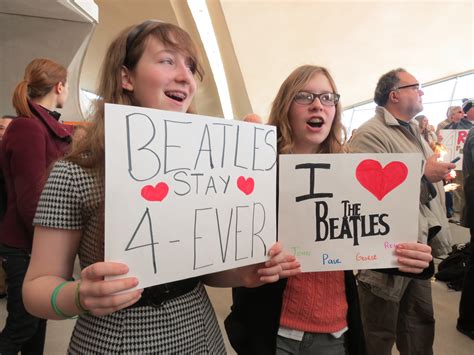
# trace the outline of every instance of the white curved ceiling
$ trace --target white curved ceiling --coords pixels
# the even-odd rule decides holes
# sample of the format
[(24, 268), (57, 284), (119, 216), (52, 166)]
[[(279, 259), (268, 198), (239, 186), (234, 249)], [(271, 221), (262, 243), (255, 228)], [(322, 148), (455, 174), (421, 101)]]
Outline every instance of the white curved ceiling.
[[(395, 67), (403, 67), (410, 71), (423, 83), (474, 69), (473, 51), (474, 35), (473, 30), (474, 10), (472, 1), (329, 1), (303, 0), (288, 1), (267, 0), (207, 0), (221, 49), (226, 47), (223, 53), (224, 61), (234, 62), (226, 68), (234, 72), (233, 79), (241, 81), (232, 92), (232, 101), (239, 109), (234, 108), (234, 115), (240, 116), (250, 110), (266, 117), (272, 100), (284, 78), (297, 66), (308, 63), (326, 66), (332, 72), (342, 96), (342, 104), (346, 107), (371, 98), (376, 81), (381, 74)], [(84, 88), (94, 91), (99, 61), (105, 50), (105, 43), (126, 25), (138, 22), (147, 18), (158, 18), (180, 24), (197, 36), (191, 20), (189, 11), (183, 10), (183, 0), (134, 0), (95, 0), (100, 9), (99, 22), (84, 63), (81, 80)], [(209, 96), (217, 95), (213, 83), (206, 83), (200, 88), (209, 104), (200, 106), (200, 113), (221, 115), (218, 98), (209, 101)]]

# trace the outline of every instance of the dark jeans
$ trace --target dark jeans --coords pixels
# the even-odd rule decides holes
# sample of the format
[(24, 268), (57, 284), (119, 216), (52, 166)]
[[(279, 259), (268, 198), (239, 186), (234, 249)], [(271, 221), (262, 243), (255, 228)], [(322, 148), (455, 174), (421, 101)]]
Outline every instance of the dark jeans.
[(460, 303), (459, 312), (458, 324), (465, 330), (474, 331), (474, 228), (470, 228), (470, 240), (471, 254), (470, 265), (465, 275), (461, 297)]
[(0, 256), (3, 260), (3, 266), (7, 276), (6, 281), (8, 289), (7, 309), (8, 314), (5, 326), (3, 330), (0, 334), (0, 355), (16, 354), (21, 351), (22, 354), (43, 354), (44, 345), (46, 330), (46, 321), (28, 314), (24, 307), (22, 297), (22, 285), (29, 264), (30, 258), (29, 254), (23, 250), (0, 245)]
[(445, 192), (445, 202), (447, 213), (447, 218), (451, 218), (452, 217), (454, 213), (453, 200), (453, 192), (451, 191), (449, 192)]

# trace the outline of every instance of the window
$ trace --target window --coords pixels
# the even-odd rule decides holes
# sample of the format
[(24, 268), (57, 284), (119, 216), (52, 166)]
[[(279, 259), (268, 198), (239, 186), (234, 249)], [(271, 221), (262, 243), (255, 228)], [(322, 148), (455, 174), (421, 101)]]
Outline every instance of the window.
[(91, 113), (92, 115), (94, 101), (100, 97), (91, 92), (84, 89), (80, 89), (80, 103), (83, 115), (86, 120), (90, 119)]

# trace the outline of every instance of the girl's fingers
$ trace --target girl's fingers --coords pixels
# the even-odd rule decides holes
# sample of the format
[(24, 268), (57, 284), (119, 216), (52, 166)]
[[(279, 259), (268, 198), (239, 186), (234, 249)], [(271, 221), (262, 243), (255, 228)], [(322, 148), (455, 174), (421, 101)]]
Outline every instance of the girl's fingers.
[(400, 265), (399, 270), (403, 272), (416, 273), (420, 273), (429, 266), (429, 262), (420, 260), (409, 259), (401, 257), (400, 256), (397, 260)]
[(276, 242), (276, 243), (272, 245), (268, 252), (268, 256), (272, 257), (282, 252), (282, 247), (280, 242)]
[(424, 269), (425, 268), (406, 267), (399, 267), (398, 269), (402, 272), (408, 273), (417, 274), (421, 273)]
[(271, 283), (275, 282), (279, 280), (279, 274), (274, 274), (276, 275), (266, 276), (261, 276), (259, 280), (263, 283)]
[(133, 303), (141, 297), (143, 289), (139, 290), (135, 290), (130, 292), (104, 297), (90, 297), (83, 300), (81, 298), (81, 301), (85, 308), (92, 312), (90, 313), (96, 314), (99, 312), (111, 310), (118, 310), (126, 307), (131, 301), (133, 305)]
[[(142, 290), (138, 290), (140, 291), (136, 294), (131, 298), (130, 298), (126, 301), (117, 305), (109, 307), (103, 307), (91, 309), (89, 309), (90, 313), (96, 316), (104, 316), (125, 308), (134, 304), (140, 299), (142, 294)], [(133, 293), (134, 293), (138, 291), (133, 291)]]
[(428, 245), (420, 243), (414, 242), (410, 242), (406, 243), (401, 243), (397, 245), (397, 250), (410, 250), (422, 252), (427, 253), (431, 253), (431, 247)]
[(399, 263), (401, 267), (410, 267), (425, 268), (429, 266), (429, 261), (422, 260), (409, 258), (403, 257), (398, 257), (398, 263)]
[(424, 261), (429, 263), (432, 259), (432, 256), (430, 252), (425, 252), (413, 250), (403, 249), (397, 248), (396, 250), (396, 254), (400, 257), (407, 259), (417, 260)]
[(138, 278), (133, 277), (121, 279), (105, 281), (103, 280), (90, 282), (92, 281), (83, 280), (81, 283), (80, 294), (81, 292), (81, 298), (94, 297), (98, 297), (111, 295), (125, 291), (136, 287), (139, 283)]
[(280, 264), (284, 262), (290, 262), (296, 260), (296, 259), (293, 255), (289, 254), (283, 250), (281, 245), (279, 241), (272, 246), (272, 247), (269, 252), (269, 256), (271, 256), (271, 258), (265, 262), (265, 266), (268, 267), (272, 267), (272, 266)]
[(109, 262), (97, 262), (85, 268), (81, 273), (81, 278), (91, 280), (102, 280), (106, 276), (116, 276), (126, 274), (129, 270), (127, 265), (121, 263)]
[(280, 264), (270, 267), (267, 267), (261, 268), (257, 270), (257, 274), (262, 277), (262, 276), (266, 276), (277, 275), (282, 271), (282, 268)]
[(291, 262), (281, 263), (282, 270), (280, 273), (280, 278), (285, 278), (293, 276), (298, 274), (301, 273), (300, 263), (296, 261)]
[(430, 265), (428, 264), (432, 261), (431, 248), (427, 245), (419, 243), (402, 243), (397, 246), (396, 251), (397, 257), (398, 255), (399, 270), (403, 272), (414, 273), (420, 273)]

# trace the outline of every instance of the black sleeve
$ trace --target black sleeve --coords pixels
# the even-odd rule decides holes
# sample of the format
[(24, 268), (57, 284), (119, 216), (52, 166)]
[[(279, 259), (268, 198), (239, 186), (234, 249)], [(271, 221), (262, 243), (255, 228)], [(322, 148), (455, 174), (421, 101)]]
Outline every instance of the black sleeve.
[(255, 288), (247, 288), (241, 287), (232, 289), (233, 303), (231, 307), (231, 312), (225, 320), (224, 325), (230, 342), (235, 351), (239, 354), (258, 355), (271, 355), (275, 354), (276, 348), (276, 341), (282, 304), (283, 291), (286, 284), (286, 279), (274, 283)]

